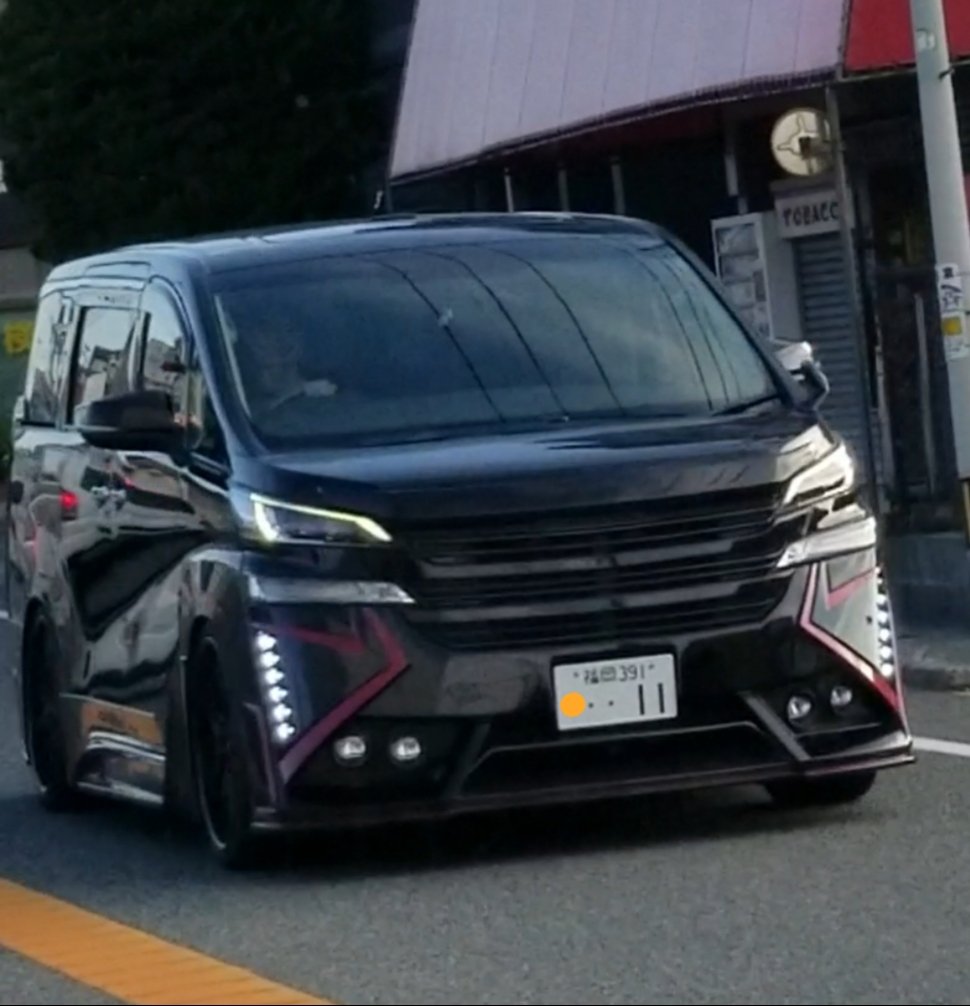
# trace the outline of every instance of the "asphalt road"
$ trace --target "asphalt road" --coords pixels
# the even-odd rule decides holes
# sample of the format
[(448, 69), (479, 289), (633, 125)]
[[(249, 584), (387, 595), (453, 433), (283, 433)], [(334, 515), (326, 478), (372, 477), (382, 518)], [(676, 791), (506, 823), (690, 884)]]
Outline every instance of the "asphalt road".
[[(809, 814), (781, 813), (766, 807), (758, 794), (667, 800), (604, 811), (504, 818), (461, 828), (409, 830), (296, 850), (278, 871), (241, 878), (222, 873), (190, 836), (172, 833), (151, 813), (110, 808), (71, 818), (52, 818), (37, 808), (19, 758), (12, 715), (0, 711), (0, 875), (330, 999), (349, 1004), (484, 1004), (851, 1003), (970, 1004), (970, 759), (925, 754), (917, 767), (886, 776), (869, 800), (855, 808)], [(0, 1003), (98, 1003), (106, 1000), (0, 950)], [(913, 695), (910, 709), (920, 735), (970, 742), (970, 696)]]

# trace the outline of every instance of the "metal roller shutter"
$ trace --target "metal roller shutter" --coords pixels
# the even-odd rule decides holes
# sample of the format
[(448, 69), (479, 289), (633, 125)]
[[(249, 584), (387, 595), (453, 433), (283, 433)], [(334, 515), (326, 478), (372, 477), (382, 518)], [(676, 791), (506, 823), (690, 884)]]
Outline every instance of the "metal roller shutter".
[(867, 425), (869, 418), (868, 395), (854, 334), (852, 293), (840, 234), (828, 234), (795, 241), (795, 253), (804, 337), (815, 349), (817, 357), (831, 384), (831, 394), (823, 406), (823, 414), (832, 427), (850, 443), (863, 470), (869, 471)]
[(966, 78), (959, 75), (956, 80), (956, 105), (963, 160), (965, 165), (970, 164), (970, 87)]

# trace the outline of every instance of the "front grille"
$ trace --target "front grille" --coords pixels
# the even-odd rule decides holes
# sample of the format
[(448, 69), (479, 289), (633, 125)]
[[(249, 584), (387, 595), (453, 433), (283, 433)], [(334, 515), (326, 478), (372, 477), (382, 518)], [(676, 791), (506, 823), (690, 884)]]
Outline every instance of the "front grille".
[(619, 506), (561, 514), (486, 521), (449, 528), (411, 528), (402, 534), (417, 573), (407, 585), (418, 603), (407, 615), (425, 636), (452, 650), (477, 650), (548, 647), (675, 635), (763, 621), (783, 598), (788, 580), (776, 572), (779, 557), (804, 530), (805, 516), (780, 514), (776, 489), (767, 487), (687, 499)]
[(634, 557), (606, 558), (587, 567), (569, 568), (562, 565), (553, 572), (494, 572), (476, 577), (425, 578), (413, 588), (419, 602), (433, 607), (472, 607), (485, 605), (532, 604), (538, 599), (568, 600), (599, 596), (615, 597), (659, 590), (677, 590), (703, 584), (728, 583), (758, 579), (771, 575), (791, 538), (787, 528), (781, 527), (773, 534), (739, 546), (727, 554), (693, 556), (657, 561), (642, 560), (630, 565), (619, 564)]
[(461, 650), (482, 650), (542, 647), (618, 641), (628, 639), (670, 637), (693, 632), (714, 630), (764, 621), (782, 599), (787, 587), (787, 580), (776, 579), (723, 599), (667, 605), (637, 607), (624, 610), (605, 610), (591, 613), (513, 617), (478, 620), (443, 621), (416, 611), (411, 616), (412, 621), (435, 642), (450, 649)]
[(769, 487), (760, 490), (718, 494), (696, 499), (633, 504), (577, 512), (561, 516), (538, 515), (506, 521), (489, 521), (470, 526), (413, 531), (407, 538), (414, 557), (432, 567), (448, 568), (462, 565), (537, 562), (606, 553), (614, 555), (641, 550), (739, 540), (764, 534), (771, 524), (779, 501), (777, 488)]

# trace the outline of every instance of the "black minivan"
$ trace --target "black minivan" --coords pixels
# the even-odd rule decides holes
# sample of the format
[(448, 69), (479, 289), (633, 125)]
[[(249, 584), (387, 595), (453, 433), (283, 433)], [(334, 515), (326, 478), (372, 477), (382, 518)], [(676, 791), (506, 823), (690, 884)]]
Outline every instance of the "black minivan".
[(825, 380), (810, 358), (796, 377), (738, 319), (705, 266), (664, 232), (640, 221), (594, 216), (513, 214), (396, 218), (132, 247), (57, 267), (42, 290), (25, 392), (16, 409), (8, 520), (7, 603), (23, 644), (16, 674), (26, 753), (46, 805), (62, 809), (93, 793), (144, 802), (197, 818), (224, 864), (246, 864), (272, 832), (339, 827), (728, 784), (760, 784), (783, 803), (816, 804), (862, 798), (880, 770), (913, 760), (876, 523), (866, 506), (850, 449), (817, 415)]

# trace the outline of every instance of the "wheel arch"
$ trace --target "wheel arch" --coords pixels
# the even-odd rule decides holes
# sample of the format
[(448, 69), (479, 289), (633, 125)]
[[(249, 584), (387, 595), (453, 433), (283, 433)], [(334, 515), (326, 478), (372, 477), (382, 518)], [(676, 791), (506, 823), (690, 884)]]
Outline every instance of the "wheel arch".
[(180, 818), (197, 823), (198, 815), (189, 724), (190, 706), (192, 699), (194, 669), (202, 643), (211, 621), (209, 614), (197, 614), (186, 626), (182, 654), (176, 674), (173, 678), (169, 702), (170, 713), (166, 727), (166, 803), (170, 811)]
[[(180, 629), (180, 659), (170, 695), (171, 714), (167, 730), (167, 803), (177, 815), (199, 823), (193, 732), (193, 704), (197, 697), (197, 685), (206, 671), (205, 645), (211, 638), (219, 670), (224, 676), (243, 730), (251, 731), (259, 725), (254, 718), (259, 716), (256, 668), (253, 660), (248, 592), (236, 557), (214, 552), (198, 558), (188, 577)], [(261, 793), (271, 788), (269, 779), (274, 776), (275, 764), (266, 757), (261, 743), (246, 767), (256, 775)]]

